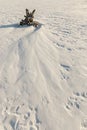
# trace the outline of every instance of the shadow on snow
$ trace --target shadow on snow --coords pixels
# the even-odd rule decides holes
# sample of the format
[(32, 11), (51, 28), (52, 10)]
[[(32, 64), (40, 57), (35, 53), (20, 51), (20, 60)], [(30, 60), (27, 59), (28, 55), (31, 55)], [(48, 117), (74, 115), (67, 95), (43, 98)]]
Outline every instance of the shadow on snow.
[[(28, 25), (20, 26), (20, 25), (16, 23), (17, 24), (13, 24), (3, 25), (0, 26), (0, 29), (2, 29), (5, 28), (3, 29), (8, 28), (24, 28), (31, 27), (33, 25), (27, 26)], [(36, 31), (41, 28), (41, 23), (39, 26), (35, 28), (35, 32)]]

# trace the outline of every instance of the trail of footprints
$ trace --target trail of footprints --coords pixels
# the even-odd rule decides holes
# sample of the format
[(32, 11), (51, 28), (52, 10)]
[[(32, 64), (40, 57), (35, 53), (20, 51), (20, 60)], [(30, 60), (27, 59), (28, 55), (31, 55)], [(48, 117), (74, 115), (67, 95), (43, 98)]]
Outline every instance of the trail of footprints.
[(5, 108), (3, 113), (4, 117), (3, 121), (4, 127), (5, 130), (40, 130), (40, 126), (41, 122), (38, 116), (38, 108), (34, 108), (30, 106), (28, 106), (23, 103), (22, 105), (18, 106), (14, 107), (16, 106), (10, 108), (10, 111), (8, 107)]
[[(67, 100), (67, 102), (65, 106), (67, 110), (71, 112), (75, 109), (79, 110), (84, 101), (85, 101), (86, 104), (87, 102), (87, 92), (74, 92), (72, 97), (71, 95)], [(84, 117), (81, 121), (81, 127), (80, 125), (81, 130), (87, 130), (87, 117), (85, 119)], [(87, 116), (87, 115), (84, 115), (86, 116)]]
[(80, 107), (82, 103), (84, 100), (85, 99), (87, 99), (87, 92), (80, 92), (82, 93), (78, 92), (73, 92), (73, 96), (70, 96), (67, 100), (66, 107), (68, 110), (72, 110), (74, 108), (80, 109)]

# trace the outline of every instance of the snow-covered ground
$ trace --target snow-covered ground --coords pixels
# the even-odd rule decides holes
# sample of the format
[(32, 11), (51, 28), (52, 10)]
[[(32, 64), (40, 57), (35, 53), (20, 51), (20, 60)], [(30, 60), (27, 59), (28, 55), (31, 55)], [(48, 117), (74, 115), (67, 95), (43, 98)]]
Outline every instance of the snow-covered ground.
[[(0, 130), (87, 130), (87, 0), (31, 0), (33, 1), (27, 0), (8, 0), (0, 0)], [(43, 24), (43, 25), (38, 28), (30, 27), (20, 27), (18, 24), (23, 17), (25, 13), (26, 8), (31, 10), (36, 8), (35, 19), (38, 21)]]

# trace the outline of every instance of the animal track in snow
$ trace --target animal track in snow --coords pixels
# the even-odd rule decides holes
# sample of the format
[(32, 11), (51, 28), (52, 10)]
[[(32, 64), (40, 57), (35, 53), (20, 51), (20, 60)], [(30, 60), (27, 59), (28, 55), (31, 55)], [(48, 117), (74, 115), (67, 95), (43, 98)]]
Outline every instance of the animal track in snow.
[(81, 123), (81, 128), (80, 126), (81, 130), (87, 130), (87, 118), (86, 118), (82, 120)]
[(73, 92), (73, 96), (70, 96), (67, 100), (66, 108), (69, 110), (71, 110), (71, 111), (76, 108), (76, 109), (80, 109), (81, 105), (83, 102), (83, 101), (87, 99), (87, 92)]
[(62, 64), (61, 65), (65, 70), (70, 71), (71, 70), (70, 66)]
[(74, 95), (79, 96), (83, 98), (87, 98), (87, 92), (74, 92)]
[(9, 106), (5, 106), (4, 109), (5, 107), (3, 114), (4, 114), (4, 118), (2, 122), (4, 123), (4, 128), (7, 130), (39, 130), (40, 128), (40, 124), (42, 123), (40, 119), (39, 120), (38, 112), (38, 108), (35, 108), (31, 106), (27, 105), (23, 103), (24, 104), (19, 105), (15, 107), (16, 106), (12, 106), (10, 109)]
[(71, 77), (69, 75), (70, 73), (69, 72), (71, 71), (71, 67), (69, 65), (61, 63), (60, 66), (61, 79), (64, 80), (62, 79), (67, 80)]
[(62, 79), (67, 80), (69, 79), (69, 76), (65, 73), (61, 71), (60, 70), (61, 74), (61, 79), (64, 80)]
[(69, 111), (70, 110), (74, 108), (75, 108), (79, 109), (80, 107), (80, 103), (81, 103), (77, 98), (69, 97), (67, 102), (66, 107)]

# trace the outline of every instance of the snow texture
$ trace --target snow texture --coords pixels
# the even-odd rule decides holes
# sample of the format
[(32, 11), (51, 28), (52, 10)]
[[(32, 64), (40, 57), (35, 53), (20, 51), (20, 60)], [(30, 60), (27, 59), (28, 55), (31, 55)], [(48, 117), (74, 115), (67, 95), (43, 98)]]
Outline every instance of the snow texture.
[[(0, 0), (0, 63), (0, 130), (87, 130), (87, 1), (85, 0), (53, 0), (31, 0), (18, 0), (12, 1)], [(20, 20), (22, 19), (26, 8), (30, 9), (31, 11), (35, 8), (36, 9), (35, 20), (43, 24), (36, 28), (32, 26), (30, 27), (25, 26), (21, 27), (19, 25)]]

